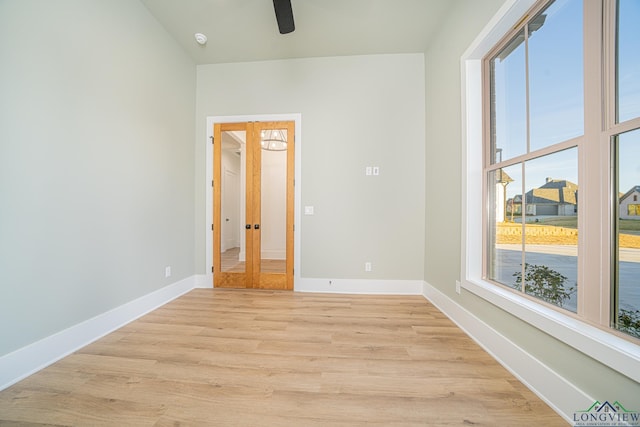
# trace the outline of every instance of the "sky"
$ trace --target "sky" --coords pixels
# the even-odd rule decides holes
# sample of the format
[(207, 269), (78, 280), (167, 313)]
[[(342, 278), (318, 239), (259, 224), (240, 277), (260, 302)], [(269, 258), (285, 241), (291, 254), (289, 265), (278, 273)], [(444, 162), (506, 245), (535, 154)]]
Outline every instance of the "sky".
[[(640, 20), (640, 0), (620, 0), (619, 20), (620, 34), (618, 44), (619, 67), (618, 71), (619, 97), (620, 106), (619, 111), (619, 120), (623, 121), (640, 116), (640, 57), (638, 53), (640, 49), (640, 28), (638, 24)], [(640, 129), (619, 136), (619, 190), (624, 193), (636, 185), (640, 185)]]
[[(543, 26), (529, 34), (528, 50), (531, 144), (532, 151), (582, 135), (584, 131), (583, 119), (582, 36), (582, 0), (557, 0), (543, 12), (545, 16)], [(495, 121), (497, 146), (502, 149), (502, 160), (526, 153), (526, 117), (525, 44), (521, 43), (504, 58), (494, 60), (494, 70), (496, 104)], [(640, 0), (620, 0), (618, 56), (619, 116), (622, 121), (640, 116), (640, 57), (637, 53), (640, 49)], [(526, 162), (526, 191), (544, 185), (546, 177), (565, 179), (578, 184), (577, 150), (575, 148)], [(640, 131), (634, 131), (620, 136), (619, 163), (619, 191), (625, 192), (635, 185), (640, 185)], [(519, 193), (521, 166), (504, 169), (513, 178), (518, 180), (507, 187), (507, 197)]]

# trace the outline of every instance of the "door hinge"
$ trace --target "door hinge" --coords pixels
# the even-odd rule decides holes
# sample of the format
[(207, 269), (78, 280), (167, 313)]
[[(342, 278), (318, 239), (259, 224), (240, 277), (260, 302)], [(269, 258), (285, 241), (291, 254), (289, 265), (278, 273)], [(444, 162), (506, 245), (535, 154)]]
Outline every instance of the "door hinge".
[(214, 187), (214, 180), (212, 180), (212, 187)]
[(211, 142), (213, 145), (214, 143), (214, 136), (210, 136)]
[(214, 266), (211, 267), (211, 272), (214, 273)]
[(214, 226), (215, 225), (211, 224), (211, 230), (214, 231)]

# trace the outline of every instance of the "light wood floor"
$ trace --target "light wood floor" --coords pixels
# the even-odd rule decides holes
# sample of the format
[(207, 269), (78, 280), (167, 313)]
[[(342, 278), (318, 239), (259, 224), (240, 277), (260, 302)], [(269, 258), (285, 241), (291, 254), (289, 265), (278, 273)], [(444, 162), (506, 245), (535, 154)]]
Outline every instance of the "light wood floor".
[(191, 425), (246, 426), (567, 426), (563, 420), (421, 296), (363, 296), (213, 289), (197, 289), (71, 355), (0, 393), (0, 425), (51, 425), (168, 426)]
[[(245, 261), (239, 261), (240, 248), (236, 247), (221, 253), (221, 272), (227, 272), (242, 273), (246, 271), (245, 265)], [(260, 271), (266, 273), (286, 273), (286, 260), (262, 259), (260, 261)]]

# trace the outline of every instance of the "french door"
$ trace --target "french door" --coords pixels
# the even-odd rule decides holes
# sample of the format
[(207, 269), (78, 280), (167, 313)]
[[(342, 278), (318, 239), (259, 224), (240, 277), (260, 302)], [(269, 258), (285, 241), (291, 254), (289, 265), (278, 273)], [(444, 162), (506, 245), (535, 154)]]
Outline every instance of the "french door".
[(214, 287), (274, 289), (293, 290), (294, 196), (294, 121), (276, 122), (219, 123), (214, 125), (214, 201), (213, 236), (214, 248), (213, 273)]

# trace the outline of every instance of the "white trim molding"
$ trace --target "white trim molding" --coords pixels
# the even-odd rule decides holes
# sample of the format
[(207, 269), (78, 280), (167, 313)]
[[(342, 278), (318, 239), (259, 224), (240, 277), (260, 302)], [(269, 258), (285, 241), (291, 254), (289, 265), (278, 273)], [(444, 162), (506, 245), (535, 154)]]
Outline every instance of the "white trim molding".
[(589, 407), (596, 399), (586, 394), (554, 371), (542, 362), (497, 331), (440, 291), (428, 283), (424, 282), (423, 296), (441, 311), (513, 375), (560, 415), (569, 423), (573, 423), (572, 417), (576, 409)]
[(215, 123), (261, 122), (278, 121), (293, 121), (295, 125), (295, 152), (294, 177), (295, 181), (294, 198), (294, 224), (296, 224), (294, 231), (294, 284), (300, 280), (300, 268), (301, 222), (300, 204), (302, 192), (302, 177), (301, 173), (302, 155), (302, 115), (298, 113), (288, 114), (267, 114), (223, 116), (206, 116), (206, 160), (205, 196), (206, 204), (205, 212), (206, 222), (204, 231), (205, 235), (206, 279), (206, 283), (213, 283), (212, 263), (213, 259), (213, 236), (211, 230), (213, 219), (213, 188), (211, 184), (213, 177), (213, 148), (210, 142), (213, 137), (213, 128)]
[(31, 344), (0, 357), (0, 391), (35, 373), (68, 355), (163, 305), (188, 292), (194, 288), (196, 281), (195, 276), (191, 276), (127, 303)]
[(333, 279), (311, 278), (300, 278), (294, 287), (294, 291), (301, 292), (336, 293), (364, 294), (399, 295), (422, 295), (423, 280), (378, 280), (356, 279)]
[(501, 308), (507, 312), (528, 323), (564, 343), (576, 349), (615, 370), (640, 383), (640, 352), (637, 345), (615, 335), (588, 324), (580, 320), (532, 301), (506, 289), (481, 281), (463, 280), (461, 287)]
[(202, 275), (195, 275), (195, 281), (194, 288), (213, 288), (213, 283), (211, 279), (211, 278), (210, 274), (209, 276), (205, 274), (200, 274)]

